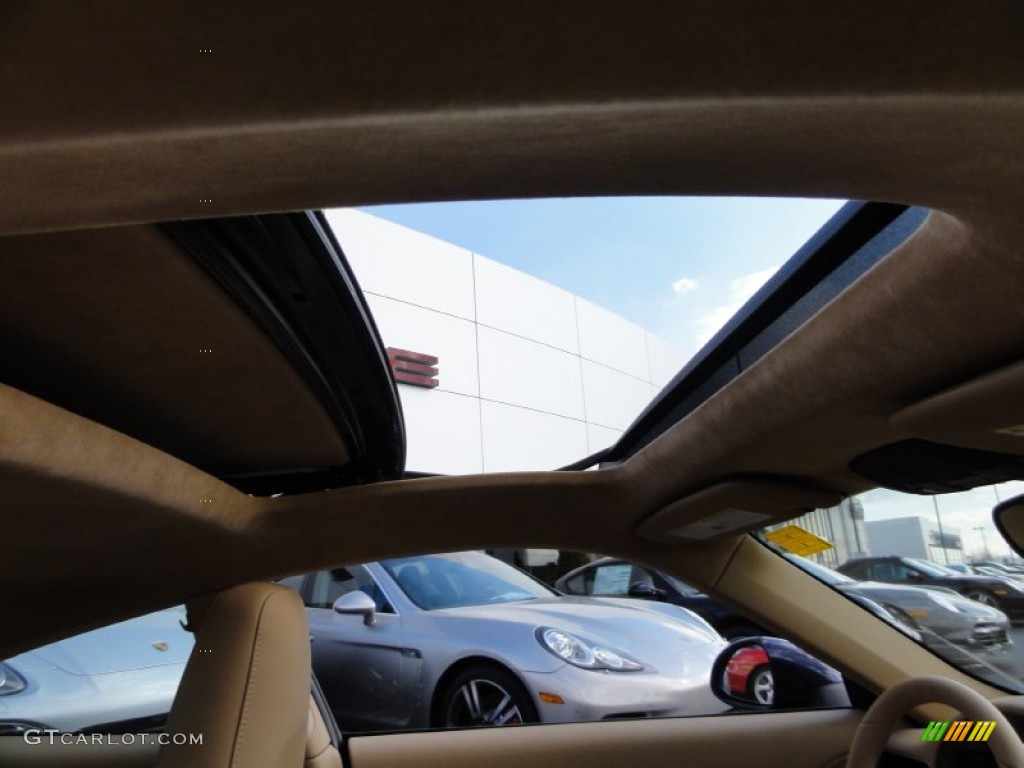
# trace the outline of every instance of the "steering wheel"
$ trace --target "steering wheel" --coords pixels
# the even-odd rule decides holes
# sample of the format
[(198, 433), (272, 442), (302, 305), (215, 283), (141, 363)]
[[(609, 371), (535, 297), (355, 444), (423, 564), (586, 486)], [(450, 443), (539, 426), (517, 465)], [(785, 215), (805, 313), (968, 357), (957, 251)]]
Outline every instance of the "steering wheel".
[(922, 676), (905, 680), (893, 686), (880, 695), (865, 714), (855, 735), (845, 768), (875, 768), (878, 760), (885, 748), (892, 730), (898, 719), (912, 708), (927, 703), (943, 703), (961, 712), (963, 720), (994, 721), (996, 725), (987, 743), (997, 763), (1004, 768), (1024, 768), (1024, 745), (1007, 719), (991, 702), (963, 684), (939, 676)]

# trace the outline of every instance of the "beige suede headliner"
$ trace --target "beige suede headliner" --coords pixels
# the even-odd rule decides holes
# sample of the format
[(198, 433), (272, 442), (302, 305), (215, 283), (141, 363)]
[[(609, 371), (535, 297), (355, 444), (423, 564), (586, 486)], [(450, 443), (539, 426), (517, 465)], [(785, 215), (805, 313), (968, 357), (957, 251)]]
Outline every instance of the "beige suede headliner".
[[(854, 455), (903, 436), (889, 422), (894, 413), (924, 397), (1024, 357), (1024, 183), (1024, 94), (1020, 19), (1013, 5), (859, 3), (828, 13), (815, 1), (773, 4), (560, 2), (474, 3), (317, 3), (300, 7), (258, 3), (8, 3), (0, 27), (0, 234), (72, 229), (171, 219), (399, 200), (598, 194), (726, 194), (848, 197), (923, 204), (937, 210), (914, 237), (781, 346), (622, 468), (602, 472), (510, 475), (414, 481), (270, 500), (246, 498), (176, 458), (9, 389), (0, 390), (0, 490), (6, 506), (0, 655), (242, 581), (402, 552), (507, 545), (548, 545), (618, 554), (667, 568), (760, 614), (782, 617), (790, 633), (867, 684), (880, 687), (908, 673), (945, 667), (886, 627), (845, 639), (834, 630), (860, 611), (779, 560), (753, 555), (751, 540), (725, 540), (688, 548), (645, 542), (631, 534), (637, 523), (678, 498), (738, 473), (784, 474), (830, 490), (852, 492), (866, 485), (845, 468)], [(878, 632), (889, 632), (888, 660), (879, 657)]]
[(0, 238), (0, 327), (3, 331), (4, 382), (149, 443), (216, 475), (344, 465), (349, 455), (326, 411), (274, 342), (164, 233), (152, 225)]
[(5, 64), (0, 70), (0, 233), (400, 200), (614, 193), (799, 194), (918, 202), (946, 209), (1022, 193), (1006, 157), (1023, 117), (1021, 18), (1015, 3), (848, 3), (826, 9), (811, 0), (783, 0), (768, 7), (756, 2), (617, 2), (606, 0), (495, 2), (303, 2), (176, 2), (138, 4), (15, 0), (4, 5), (0, 37)]

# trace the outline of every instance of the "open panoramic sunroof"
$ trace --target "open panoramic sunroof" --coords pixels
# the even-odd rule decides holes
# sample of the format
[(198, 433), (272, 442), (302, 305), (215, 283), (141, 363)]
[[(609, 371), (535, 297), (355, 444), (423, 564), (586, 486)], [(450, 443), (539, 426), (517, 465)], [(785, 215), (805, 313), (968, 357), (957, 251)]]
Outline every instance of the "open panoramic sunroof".
[(906, 239), (922, 224), (928, 212), (922, 208), (880, 203), (849, 202), (785, 264), (700, 351), (653, 401), (614, 446), (564, 469), (581, 469), (600, 463), (608, 465), (623, 461), (639, 451), (766, 354)]

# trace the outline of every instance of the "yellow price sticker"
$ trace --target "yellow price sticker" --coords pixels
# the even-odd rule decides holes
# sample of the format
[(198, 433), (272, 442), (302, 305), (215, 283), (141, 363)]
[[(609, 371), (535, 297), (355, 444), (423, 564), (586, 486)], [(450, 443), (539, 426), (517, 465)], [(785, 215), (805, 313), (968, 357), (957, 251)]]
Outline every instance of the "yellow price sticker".
[(807, 556), (834, 548), (830, 542), (799, 526), (791, 524), (765, 534), (765, 538), (789, 552), (801, 556)]

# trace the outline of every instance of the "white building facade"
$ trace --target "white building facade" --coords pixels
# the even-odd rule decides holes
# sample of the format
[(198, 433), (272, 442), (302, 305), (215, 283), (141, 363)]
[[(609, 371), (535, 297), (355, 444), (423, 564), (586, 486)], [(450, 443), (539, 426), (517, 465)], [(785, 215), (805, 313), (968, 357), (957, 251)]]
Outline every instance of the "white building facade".
[(685, 362), (682, 351), (638, 326), (567, 291), (462, 248), (356, 210), (338, 209), (326, 212), (328, 220), (362, 288), (386, 346), (437, 358), (436, 388), (398, 384), (408, 432), (408, 470), (452, 474), (557, 468), (611, 445)]
[(940, 531), (937, 521), (917, 515), (866, 522), (870, 545), (870, 553), (875, 556), (885, 556), (896, 555), (930, 560), (939, 564), (964, 562), (964, 551), (960, 529), (943, 525)]

